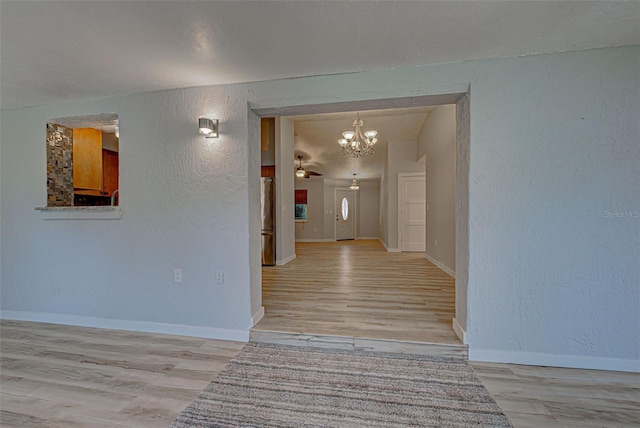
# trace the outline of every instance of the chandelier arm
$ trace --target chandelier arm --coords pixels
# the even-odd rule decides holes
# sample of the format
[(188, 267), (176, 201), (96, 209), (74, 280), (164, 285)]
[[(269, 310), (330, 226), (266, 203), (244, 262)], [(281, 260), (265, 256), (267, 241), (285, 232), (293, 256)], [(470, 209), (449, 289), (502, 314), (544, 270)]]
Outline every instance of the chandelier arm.
[[(339, 142), (341, 149), (341, 154), (343, 155), (347, 154), (356, 158), (363, 157), (367, 155), (372, 155), (376, 152), (373, 149), (376, 142), (372, 141), (376, 138), (369, 139), (362, 131), (363, 121), (360, 117), (358, 111), (356, 119), (355, 119), (352, 124), (354, 131), (347, 131), (343, 132), (343, 135), (345, 144), (344, 146)], [(351, 138), (347, 139), (344, 134), (348, 132), (353, 134)]]

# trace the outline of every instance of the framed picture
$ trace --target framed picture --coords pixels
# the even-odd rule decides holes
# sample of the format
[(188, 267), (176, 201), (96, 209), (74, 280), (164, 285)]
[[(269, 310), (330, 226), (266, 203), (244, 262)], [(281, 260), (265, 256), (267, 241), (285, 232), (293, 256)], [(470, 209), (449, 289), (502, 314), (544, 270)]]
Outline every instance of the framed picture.
[(295, 204), (295, 220), (298, 221), (307, 221), (307, 205), (305, 204)]

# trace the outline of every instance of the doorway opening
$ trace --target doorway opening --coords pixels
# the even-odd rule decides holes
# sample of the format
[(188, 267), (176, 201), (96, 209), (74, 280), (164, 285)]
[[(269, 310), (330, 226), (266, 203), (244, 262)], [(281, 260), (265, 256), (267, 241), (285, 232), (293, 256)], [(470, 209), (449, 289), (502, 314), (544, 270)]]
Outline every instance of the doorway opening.
[[(411, 262), (424, 262), (424, 256), (409, 238), (419, 234), (419, 228), (425, 229), (425, 225), (415, 227), (413, 213), (394, 209), (395, 227), (380, 226), (379, 235), (387, 233), (387, 239), (377, 241), (357, 238), (377, 238), (357, 233), (362, 228), (361, 216), (371, 210), (361, 209), (363, 193), (356, 191), (351, 200), (344, 196), (339, 196), (340, 181), (326, 174), (322, 180), (332, 183), (333, 199), (325, 192), (321, 196), (323, 204), (318, 216), (326, 230), (335, 229), (334, 235), (327, 239), (327, 233), (316, 239), (307, 238), (297, 239), (294, 226), (293, 236), (279, 238), (292, 239), (295, 260), (286, 266), (288, 276), (277, 279), (280, 283), (324, 286), (316, 280), (321, 277), (332, 278), (337, 285), (331, 304), (321, 310), (340, 322), (342, 328), (336, 327), (332, 332), (339, 335), (349, 333), (349, 326), (361, 324), (364, 337), (372, 337), (384, 330), (393, 336), (392, 329), (387, 327), (395, 321), (380, 314), (373, 320), (362, 314), (374, 311), (381, 302), (392, 300), (406, 290), (381, 286), (362, 295), (353, 292), (360, 286), (348, 280), (354, 278), (353, 270), (351, 276), (339, 269), (352, 265), (364, 266), (379, 280), (399, 279), (406, 283), (419, 284), (422, 277), (429, 276), (436, 282), (446, 281), (448, 275), (435, 266), (428, 264), (430, 271), (410, 271)], [(291, 176), (293, 184), (290, 190), (293, 210), (293, 191), (299, 187), (293, 178), (298, 154), (295, 141), (303, 132), (297, 129), (295, 119), (288, 116), (315, 115), (332, 111), (336, 113), (360, 111), (366, 122), (367, 102), (354, 102), (335, 105), (319, 105), (269, 108), (261, 107), (253, 110), (259, 116), (272, 115), (290, 123), (280, 128), (291, 127), (293, 143), (287, 153), (281, 148), (280, 156), (276, 156), (276, 164), (281, 163), (281, 172)], [(422, 320), (431, 317), (442, 322), (442, 317), (448, 317), (445, 323), (449, 332), (455, 331), (459, 338), (466, 328), (466, 290), (468, 266), (460, 270), (457, 262), (468, 263), (464, 258), (459, 260), (456, 256), (456, 277), (452, 302), (442, 302), (442, 306), (450, 305), (453, 309), (448, 313), (434, 309), (431, 314), (404, 312), (413, 315), (417, 331)], [(457, 118), (466, 121), (466, 125), (456, 122), (456, 149), (458, 153), (468, 154), (468, 96), (464, 94), (452, 94), (444, 97), (416, 97), (409, 100), (377, 100), (368, 102), (378, 108), (388, 102), (390, 107), (401, 105), (412, 107), (436, 106), (453, 103), (457, 105)], [(267, 302), (274, 298), (289, 298), (288, 305), (296, 305), (295, 300), (300, 300), (305, 292), (270, 288), (274, 270), (261, 272), (260, 285), (268, 319), (269, 313), (282, 322), (282, 329), (298, 333), (330, 334), (326, 331), (317, 330), (312, 322), (295, 326), (287, 320), (286, 310), (270, 310)], [(456, 218), (456, 252), (464, 253), (469, 246), (465, 228), (460, 225), (469, 220), (466, 200), (468, 193), (464, 184), (468, 179), (468, 160), (462, 159), (456, 163), (456, 199), (459, 203)], [(385, 176), (378, 179), (372, 187), (377, 190), (379, 204), (389, 203), (389, 199), (395, 198), (396, 203), (407, 204), (414, 201), (404, 199), (399, 202), (397, 191), (401, 177), (395, 171), (393, 179), (388, 170)], [(360, 302), (346, 304), (359, 308), (355, 313), (339, 314), (334, 310), (346, 302), (340, 296), (359, 295)], [(337, 232), (342, 216), (343, 206), (346, 206), (346, 222), (352, 216), (354, 228), (354, 238)], [(308, 218), (303, 227), (313, 230), (310, 224), (313, 216), (312, 191), (313, 178), (302, 182), (308, 189), (309, 201), (307, 207)], [(313, 163), (318, 158), (312, 148), (305, 148), (305, 166), (323, 173), (321, 162)], [(310, 303), (319, 296), (314, 294), (308, 302), (298, 302), (311, 320), (316, 314), (317, 306)], [(388, 236), (394, 234), (396, 241), (395, 246), (390, 248)], [(312, 266), (302, 266), (301, 260), (308, 256)], [(344, 171), (345, 178), (356, 172), (362, 177), (360, 171)], [(450, 336), (437, 338), (433, 342), (452, 340)], [(372, 283), (372, 278), (359, 271), (365, 281)], [(408, 300), (400, 304), (408, 307), (413, 303)], [(366, 183), (367, 178), (359, 178), (359, 184)], [(286, 208), (283, 204), (278, 209), (286, 213)], [(387, 204), (385, 214), (392, 216)], [(417, 252), (396, 254), (401, 250)], [(459, 329), (452, 328), (457, 319)], [(390, 111), (390, 116), (398, 116), (397, 112)], [(265, 328), (279, 330), (272, 325)], [(402, 223), (398, 219), (405, 223), (405, 228), (399, 227)], [(340, 273), (344, 275), (337, 277), (331, 275)], [(315, 187), (327, 189), (322, 184)], [(377, 213), (378, 224), (382, 223)], [(388, 191), (393, 188), (395, 195)], [(362, 258), (367, 254), (371, 259)]]

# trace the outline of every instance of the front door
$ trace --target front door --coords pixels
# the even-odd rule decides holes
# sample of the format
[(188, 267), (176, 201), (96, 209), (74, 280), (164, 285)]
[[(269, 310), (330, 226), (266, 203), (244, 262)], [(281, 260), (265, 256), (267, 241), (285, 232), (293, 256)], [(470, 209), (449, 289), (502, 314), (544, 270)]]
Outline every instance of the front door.
[(355, 204), (354, 191), (345, 189), (336, 189), (336, 200), (335, 204), (336, 220), (336, 240), (351, 240), (355, 239)]

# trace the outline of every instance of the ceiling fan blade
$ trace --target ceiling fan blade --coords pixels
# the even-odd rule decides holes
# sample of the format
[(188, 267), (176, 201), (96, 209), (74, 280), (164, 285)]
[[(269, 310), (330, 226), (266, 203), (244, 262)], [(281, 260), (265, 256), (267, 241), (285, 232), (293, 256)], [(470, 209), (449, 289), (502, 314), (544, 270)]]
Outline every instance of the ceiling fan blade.
[(320, 176), (324, 175), (323, 174), (312, 171), (305, 171), (306, 173), (306, 175)]

